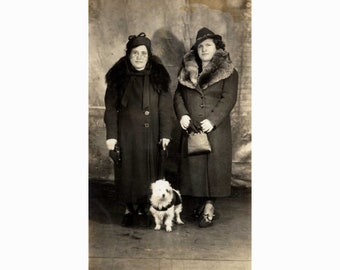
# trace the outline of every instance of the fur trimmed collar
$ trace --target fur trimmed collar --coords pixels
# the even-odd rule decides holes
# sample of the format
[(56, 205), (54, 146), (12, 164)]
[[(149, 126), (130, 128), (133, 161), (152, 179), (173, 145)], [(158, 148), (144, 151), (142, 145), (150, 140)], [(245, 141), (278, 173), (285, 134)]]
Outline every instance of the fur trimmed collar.
[[(124, 89), (126, 85), (129, 80), (128, 61), (128, 57), (124, 56), (117, 61), (110, 69), (105, 76), (106, 82), (109, 88)], [(150, 59), (149, 63), (150, 67), (150, 82), (154, 89), (159, 93), (163, 91), (168, 92), (171, 79), (169, 74), (166, 69), (163, 65), (158, 57), (153, 55)]]
[(195, 59), (194, 51), (192, 50), (186, 54), (183, 58), (182, 67), (179, 72), (178, 79), (181, 84), (194, 90), (198, 85), (201, 89), (205, 89), (221, 80), (228, 78), (232, 74), (234, 69), (234, 65), (230, 59), (229, 53), (221, 49), (217, 49), (213, 57), (206, 67), (204, 67), (200, 75), (198, 73), (198, 65)]

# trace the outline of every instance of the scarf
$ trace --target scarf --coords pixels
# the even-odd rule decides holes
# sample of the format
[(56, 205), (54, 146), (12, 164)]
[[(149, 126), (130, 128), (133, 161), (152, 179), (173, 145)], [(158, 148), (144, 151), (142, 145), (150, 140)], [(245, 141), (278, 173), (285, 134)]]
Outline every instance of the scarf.
[(150, 76), (151, 66), (148, 62), (144, 70), (140, 71), (135, 70), (129, 62), (127, 59), (126, 64), (126, 74), (128, 78), (128, 82), (121, 100), (121, 104), (123, 107), (127, 107), (127, 106), (131, 91), (139, 85), (137, 81), (140, 77), (144, 77), (143, 82), (143, 100), (142, 109), (144, 110), (148, 110), (149, 108), (149, 102), (150, 80)]

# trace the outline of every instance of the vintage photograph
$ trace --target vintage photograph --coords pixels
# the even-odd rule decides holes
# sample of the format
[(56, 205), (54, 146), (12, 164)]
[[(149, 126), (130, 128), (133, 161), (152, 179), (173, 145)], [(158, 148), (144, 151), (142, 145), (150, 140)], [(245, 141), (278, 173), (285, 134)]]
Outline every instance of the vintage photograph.
[(338, 64), (340, 59), (339, 17), (333, 1), (166, 0), (20, 1), (3, 1), (1, 18), (1, 135), (1, 252), (0, 269), (164, 270), (247, 270), (340, 269), (337, 246), (340, 241), (338, 154), (340, 149)]
[(252, 191), (251, 155), (252, 151), (251, 102), (251, 25), (251, 0), (125, 0), (89, 0), (89, 109), (89, 221), (88, 226), (89, 242), (88, 269), (208, 269), (251, 269), (252, 262), (251, 245), (251, 197)]

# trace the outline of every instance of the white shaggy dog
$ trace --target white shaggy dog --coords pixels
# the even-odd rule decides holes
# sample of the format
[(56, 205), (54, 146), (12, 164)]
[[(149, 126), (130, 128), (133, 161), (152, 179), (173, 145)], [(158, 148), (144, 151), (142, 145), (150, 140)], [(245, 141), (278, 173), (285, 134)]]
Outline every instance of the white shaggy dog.
[(182, 199), (179, 191), (172, 188), (169, 182), (164, 179), (160, 179), (151, 184), (151, 189), (152, 193), (150, 199), (151, 204), (150, 209), (155, 221), (155, 230), (160, 230), (162, 224), (165, 224), (167, 232), (171, 232), (174, 218), (176, 219), (176, 224), (184, 224), (181, 219), (180, 214), (182, 211)]

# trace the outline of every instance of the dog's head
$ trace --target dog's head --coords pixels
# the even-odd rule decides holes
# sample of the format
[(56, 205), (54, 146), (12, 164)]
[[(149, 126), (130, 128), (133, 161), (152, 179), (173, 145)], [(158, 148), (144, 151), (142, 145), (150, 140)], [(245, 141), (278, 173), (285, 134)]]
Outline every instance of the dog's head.
[(173, 192), (173, 190), (169, 182), (164, 179), (160, 179), (151, 184), (151, 188), (152, 194), (153, 199), (155, 199), (159, 201), (167, 202), (172, 200)]

